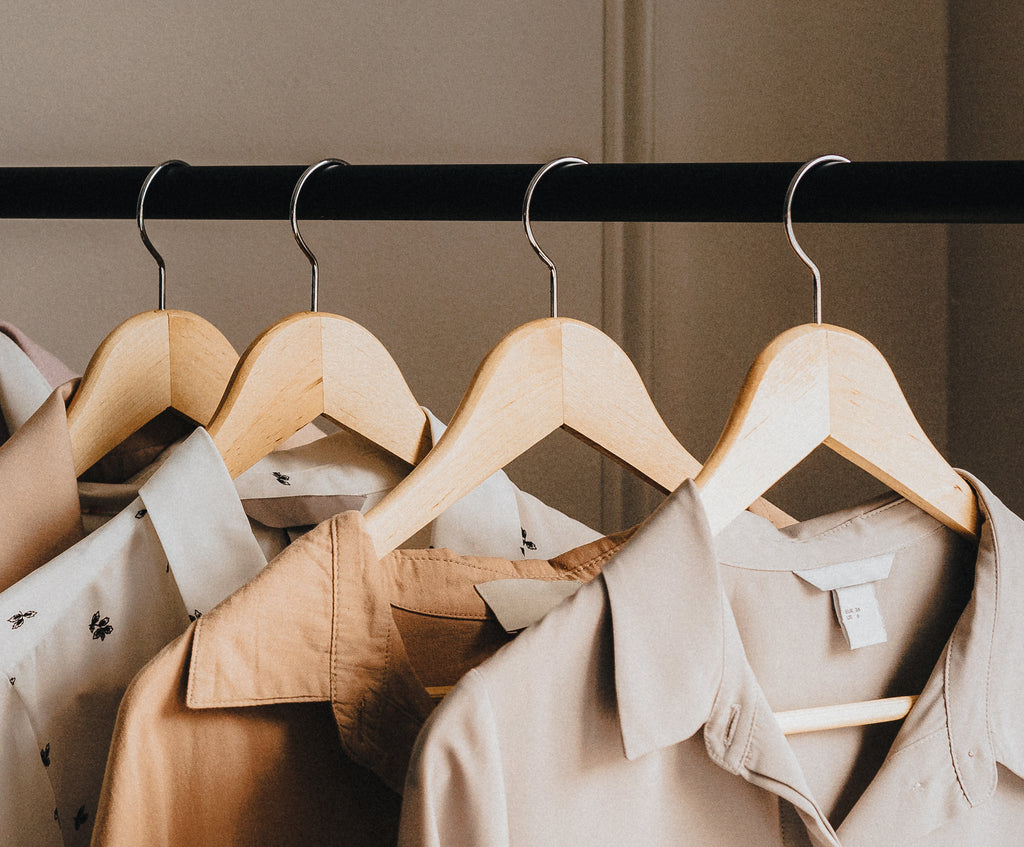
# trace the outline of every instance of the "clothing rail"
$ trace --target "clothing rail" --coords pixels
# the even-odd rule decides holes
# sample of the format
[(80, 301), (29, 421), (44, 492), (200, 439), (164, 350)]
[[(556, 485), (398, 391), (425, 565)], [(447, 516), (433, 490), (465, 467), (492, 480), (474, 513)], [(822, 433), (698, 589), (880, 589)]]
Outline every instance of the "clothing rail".
[[(606, 221), (779, 222), (787, 184), (801, 163), (658, 164), (599, 164), (558, 168), (548, 175), (531, 208), (533, 220)], [(904, 223), (1024, 223), (1024, 161), (976, 161), (972, 162), (857, 162), (818, 168), (803, 181), (792, 215), (797, 221)], [(356, 165), (327, 169), (314, 175), (304, 188), (299, 213), (303, 219), (366, 220), (519, 220), (526, 186), (541, 164), (498, 164), (494, 165)], [(290, 194), (305, 165), (286, 166), (200, 166), (167, 168), (153, 185), (146, 199), (146, 218), (194, 219), (287, 220)], [(141, 183), (151, 167), (0, 167), (0, 218), (132, 219)]]

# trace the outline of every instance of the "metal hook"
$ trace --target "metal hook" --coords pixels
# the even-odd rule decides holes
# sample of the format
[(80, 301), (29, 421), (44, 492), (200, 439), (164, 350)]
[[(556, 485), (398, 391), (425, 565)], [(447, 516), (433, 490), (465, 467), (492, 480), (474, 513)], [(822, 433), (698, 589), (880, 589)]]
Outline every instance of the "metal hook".
[(792, 179), (787, 190), (785, 201), (785, 226), (790, 243), (793, 249), (801, 259), (811, 270), (814, 276), (814, 306), (815, 324), (822, 325), (821, 276), (819, 269), (797, 242), (793, 228), (792, 215), (792, 203), (797, 185), (806, 173), (813, 168), (821, 164), (842, 162), (849, 164), (850, 160), (840, 155), (823, 155), (807, 162), (798, 170)]
[(295, 186), (290, 200), (290, 219), (292, 231), (298, 245), (310, 262), (312, 279), (311, 292), (311, 311), (318, 312), (318, 263), (315, 256), (305, 243), (299, 231), (297, 219), (297, 206), (299, 195), (305, 183), (312, 174), (323, 167), (331, 165), (348, 165), (349, 163), (343, 160), (335, 158), (328, 158), (308, 167), (300, 177)]
[(524, 228), (531, 245), (537, 254), (549, 268), (550, 280), (550, 314), (552, 318), (557, 317), (557, 272), (554, 264), (540, 247), (534, 237), (530, 220), (530, 208), (534, 191), (540, 179), (552, 169), (563, 164), (567, 165), (590, 164), (585, 160), (575, 157), (563, 157), (552, 161), (543, 166), (533, 177), (527, 188), (524, 199), (522, 217)]
[(188, 166), (186, 162), (179, 160), (169, 160), (153, 168), (146, 177), (141, 187), (137, 202), (136, 219), (142, 241), (158, 264), (158, 310), (166, 310), (165, 297), (165, 279), (166, 273), (164, 260), (159, 252), (155, 248), (149, 238), (145, 228), (144, 217), (144, 200), (151, 184), (159, 172), (168, 166), (177, 165)]

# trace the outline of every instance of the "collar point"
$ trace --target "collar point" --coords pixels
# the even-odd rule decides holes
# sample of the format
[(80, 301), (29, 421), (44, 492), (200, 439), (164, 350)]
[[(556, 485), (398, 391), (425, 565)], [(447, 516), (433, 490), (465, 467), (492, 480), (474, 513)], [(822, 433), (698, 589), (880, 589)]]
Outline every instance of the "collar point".
[(704, 725), (706, 721), (702, 720), (695, 725), (677, 724), (672, 732), (657, 732), (654, 728), (648, 727), (631, 729), (624, 724), (621, 729), (624, 756), (628, 761), (633, 762), (657, 750), (684, 743), (694, 738)]

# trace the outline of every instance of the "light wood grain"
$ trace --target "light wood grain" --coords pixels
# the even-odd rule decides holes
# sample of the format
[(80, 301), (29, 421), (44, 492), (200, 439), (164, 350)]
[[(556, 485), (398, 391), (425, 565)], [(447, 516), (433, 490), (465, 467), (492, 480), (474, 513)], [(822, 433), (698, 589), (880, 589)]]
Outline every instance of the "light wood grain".
[[(948, 464), (922, 431), (883, 355), (864, 338), (848, 330), (830, 325), (801, 325), (782, 334), (769, 344), (752, 365), (720, 440), (696, 480), (713, 535), (719, 531), (820, 444), (826, 444), (959, 533), (977, 539), (980, 519), (976, 499), (970, 487)], [(850, 704), (839, 704), (777, 716), (787, 732), (793, 733), (901, 719), (908, 713), (914, 698), (910, 696)]]
[(150, 420), (170, 407), (203, 426), (213, 417), (238, 358), (234, 348), (214, 326), (194, 313), (175, 310), (155, 310), (134, 315), (114, 329), (98, 347), (68, 408), (68, 422), (76, 471), (79, 475)]
[(696, 479), (713, 534), (719, 531), (820, 444), (825, 444), (869, 472), (945, 524), (968, 537), (977, 537), (979, 521), (976, 499), (968, 484), (954, 471), (927, 438), (910, 409), (889, 366), (876, 348), (858, 334), (833, 326), (804, 325), (781, 334), (757, 358), (746, 379), (721, 438)]
[(413, 465), (430, 449), (430, 435), (426, 415), (413, 396), (392, 357), (369, 331), (348, 318), (317, 312), (303, 312), (284, 318), (263, 332), (244, 353), (208, 429), (233, 478), (239, 475), (308, 423), (322, 414), (340, 425), (356, 432)]
[(786, 735), (873, 724), (901, 720), (907, 716), (918, 698), (911, 695), (859, 702), (834, 706), (818, 707), (778, 712), (774, 715)]
[[(834, 706), (818, 707), (777, 712), (773, 714), (785, 735), (791, 735), (846, 727), (866, 725), (901, 720), (907, 716), (918, 698), (914, 696), (901, 696)], [(451, 692), (453, 685), (427, 687), (426, 691), (432, 700), (441, 700)]]
[[(503, 338), (481, 363), (447, 431), (419, 466), (366, 515), (367, 526), (380, 555), (393, 549), (475, 487), (559, 427), (565, 428), (662, 490), (670, 491), (700, 470), (700, 465), (678, 442), (659, 415), (630, 359), (610, 338), (593, 326), (567, 318), (545, 318), (522, 325)], [(775, 509), (781, 525), (793, 520)]]

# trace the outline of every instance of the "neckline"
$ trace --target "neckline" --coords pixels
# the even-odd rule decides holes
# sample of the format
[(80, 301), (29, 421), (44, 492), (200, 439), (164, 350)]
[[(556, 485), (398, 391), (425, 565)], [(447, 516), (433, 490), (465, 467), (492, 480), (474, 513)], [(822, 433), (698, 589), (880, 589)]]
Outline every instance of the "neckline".
[[(872, 844), (864, 835), (865, 824), (877, 815), (878, 804), (889, 805), (896, 774), (907, 762), (896, 757), (920, 744), (917, 754), (931, 756), (927, 775), (935, 785), (941, 782), (946, 795), (962, 796), (962, 778), (956, 767), (957, 746), (946, 704), (951, 648), (959, 635), (965, 639), (982, 569), (994, 569), (995, 556), (984, 562), (980, 545), (970, 562), (975, 576), (970, 601), (958, 616), (927, 679), (920, 696), (894, 737), (886, 756), (835, 827), (808, 786), (807, 775), (793, 745), (781, 729), (753, 667), (722, 580), (722, 567), (755, 571), (799, 573), (835, 564), (906, 550), (933, 534), (953, 531), (899, 495), (889, 492), (858, 505), (819, 516), (779, 529), (760, 518), (746, 514), (715, 538), (717, 586), (725, 617), (725, 660), (722, 681), (704, 736), (710, 753), (732, 763), (731, 769), (753, 783), (762, 785), (791, 803), (808, 828), (815, 828), (830, 843)], [(751, 720), (729, 730), (731, 744), (725, 744), (721, 719), (731, 692), (733, 699), (746, 703)], [(967, 759), (976, 759), (975, 750), (961, 744)], [(744, 742), (746, 754), (740, 760), (734, 749)], [(994, 607), (994, 595), (983, 600)], [(984, 499), (978, 494), (984, 515)]]
[[(688, 480), (646, 521), (643, 529), (604, 572), (613, 630), (615, 686), (625, 756), (631, 760), (689, 738), (701, 729), (712, 762), (793, 803), (818, 841), (837, 846), (838, 837), (813, 797), (794, 751), (775, 718), (740, 637), (723, 579), (730, 563), (720, 561), (716, 547), (735, 563), (755, 571), (794, 571), (775, 562), (729, 554), (742, 550), (742, 524), (728, 527), (713, 541), (697, 488)], [(873, 844), (898, 831), (907, 842), (990, 797), (995, 789), (997, 759), (1016, 773), (1024, 766), (1024, 739), (1006, 714), (1015, 692), (999, 675), (1011, 671), (1014, 646), (1024, 640), (1024, 621), (1018, 626), (1007, 607), (996, 628), (997, 610), (1017, 584), (1013, 567), (997, 574), (997, 560), (1016, 561), (1024, 543), (1024, 525), (975, 479), (964, 474), (977, 493), (984, 520), (974, 563), (974, 585), (965, 609), (957, 616), (937, 662), (933, 660), (921, 699), (904, 722), (883, 766), (874, 774), (838, 829), (853, 844)], [(891, 521), (902, 527), (888, 538), (895, 547), (915, 540), (939, 524), (914, 506), (891, 495), (779, 531), (752, 515), (740, 515), (755, 538), (766, 539), (799, 556), (809, 549), (827, 550), (844, 532), (856, 539), (870, 525), (883, 532)], [(879, 830), (877, 811), (885, 809), (886, 828)], [(913, 773), (923, 790), (904, 784)], [(679, 614), (680, 597), (686, 598), (686, 615)], [(666, 642), (687, 649), (665, 650)], [(817, 537), (820, 548), (806, 541)]]

